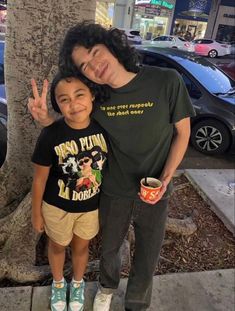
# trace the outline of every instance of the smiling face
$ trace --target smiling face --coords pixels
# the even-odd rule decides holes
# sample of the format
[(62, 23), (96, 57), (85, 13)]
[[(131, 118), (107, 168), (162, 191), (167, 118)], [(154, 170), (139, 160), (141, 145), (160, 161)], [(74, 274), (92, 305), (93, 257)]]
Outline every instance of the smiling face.
[(82, 46), (78, 46), (73, 49), (72, 55), (72, 59), (74, 63), (85, 76), (92, 81), (99, 84), (106, 84), (112, 87), (117, 79), (121, 69), (124, 67), (119, 63), (117, 58), (111, 53), (105, 45), (101, 44), (98, 44), (88, 49)]
[(55, 89), (55, 95), (56, 101), (59, 107), (62, 114), (65, 118), (66, 123), (73, 128), (78, 129), (85, 128), (89, 125), (90, 121), (90, 116), (92, 109), (92, 100), (94, 99), (88, 87), (84, 83), (79, 80), (75, 78), (67, 78), (69, 79), (64, 79), (60, 81), (57, 85)]

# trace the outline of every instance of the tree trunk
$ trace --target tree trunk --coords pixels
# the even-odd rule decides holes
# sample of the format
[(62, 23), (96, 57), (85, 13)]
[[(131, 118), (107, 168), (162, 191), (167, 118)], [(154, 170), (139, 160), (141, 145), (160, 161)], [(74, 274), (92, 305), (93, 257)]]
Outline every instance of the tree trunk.
[(6, 161), (1, 169), (0, 178), (0, 216), (6, 215), (17, 207), (18, 204), (28, 192), (30, 188), (32, 173), (30, 159), (35, 143), (36, 138), (39, 133), (39, 128), (32, 119), (27, 110), (27, 101), (31, 93), (30, 79), (33, 77), (41, 82), (45, 77), (50, 81), (56, 70), (60, 43), (69, 27), (81, 20), (84, 16), (88, 19), (94, 18), (95, 14), (95, 1), (63, 0), (8, 0), (7, 27), (5, 53), (5, 76), (8, 107), (8, 140)]
[(30, 221), (30, 211), (31, 201), (28, 193), (31, 186), (32, 177), (31, 156), (40, 128), (32, 119), (27, 109), (27, 101), (31, 94), (30, 78), (34, 78), (41, 83), (46, 77), (50, 82), (57, 68), (59, 46), (68, 28), (85, 18), (94, 20), (95, 12), (95, 0), (8, 0), (7, 25), (5, 52), (5, 78), (8, 108), (8, 130), (7, 153), (6, 159), (0, 171), (0, 255), (0, 278), (7, 277), (20, 282), (38, 279), (49, 272), (48, 267), (42, 270), (34, 266), (35, 254), (35, 246), (38, 239), (32, 231)]

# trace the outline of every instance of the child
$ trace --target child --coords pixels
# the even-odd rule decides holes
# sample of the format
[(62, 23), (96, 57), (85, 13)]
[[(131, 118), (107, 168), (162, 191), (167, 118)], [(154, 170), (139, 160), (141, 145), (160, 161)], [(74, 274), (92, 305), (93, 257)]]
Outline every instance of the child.
[[(63, 275), (63, 268), (65, 257), (65, 247), (71, 243), (72, 253), (73, 277), (70, 287), (68, 311), (78, 311), (83, 310), (84, 300), (84, 285), (83, 276), (87, 265), (89, 241), (97, 234), (99, 228), (98, 219), (98, 200), (101, 182), (101, 173), (107, 152), (107, 147), (103, 131), (95, 122), (90, 119), (94, 97), (89, 87), (76, 77), (65, 77), (58, 73), (51, 84), (51, 101), (54, 110), (61, 113), (64, 117), (51, 125), (43, 129), (38, 139), (32, 158), (34, 165), (34, 174), (32, 190), (32, 222), (34, 229), (38, 232), (45, 231), (49, 238), (48, 256), (53, 278), (51, 300), (51, 311), (67, 311), (66, 300), (67, 285)], [(42, 106), (46, 104), (48, 82), (44, 80), (42, 95), (39, 95), (35, 81), (32, 82), (34, 101)]]

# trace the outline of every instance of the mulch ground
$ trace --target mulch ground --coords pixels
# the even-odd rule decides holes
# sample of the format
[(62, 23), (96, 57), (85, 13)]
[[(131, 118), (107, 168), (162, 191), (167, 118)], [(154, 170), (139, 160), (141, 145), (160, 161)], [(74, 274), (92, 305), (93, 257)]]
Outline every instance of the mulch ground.
[[(165, 241), (161, 251), (159, 263), (156, 269), (156, 274), (161, 274), (183, 272), (195, 272), (209, 270), (226, 269), (235, 267), (235, 239), (222, 222), (210, 209), (208, 205), (200, 196), (189, 182), (183, 175), (174, 179), (175, 190), (170, 200), (169, 207), (169, 217), (183, 219), (191, 216), (197, 227), (197, 231), (193, 234), (189, 236), (183, 236), (166, 232)], [(45, 251), (46, 238), (42, 236), (37, 249), (37, 265), (42, 265), (48, 263)], [(100, 236), (98, 235), (92, 242), (90, 246), (90, 256), (89, 260), (99, 259), (100, 253)], [(0, 287), (13, 286), (21, 286), (23, 285), (3, 279), (0, 283)], [(85, 279), (88, 281), (98, 280), (98, 272), (92, 272), (85, 275)], [(40, 282), (23, 284), (24, 285), (47, 285), (51, 283), (51, 279)], [(122, 270), (122, 277), (128, 277), (128, 270)], [(68, 251), (67, 258), (70, 257)]]

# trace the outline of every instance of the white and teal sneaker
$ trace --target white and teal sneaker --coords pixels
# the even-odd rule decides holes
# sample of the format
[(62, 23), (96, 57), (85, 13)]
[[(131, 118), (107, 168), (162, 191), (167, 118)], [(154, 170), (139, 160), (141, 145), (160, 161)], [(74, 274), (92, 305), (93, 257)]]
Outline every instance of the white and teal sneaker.
[(54, 282), (52, 283), (51, 302), (51, 311), (67, 311), (67, 304), (66, 300), (67, 284), (65, 280), (61, 282)]
[(72, 281), (70, 285), (70, 294), (68, 311), (82, 311), (84, 308), (84, 295), (85, 283), (83, 279), (81, 282), (74, 282)]

